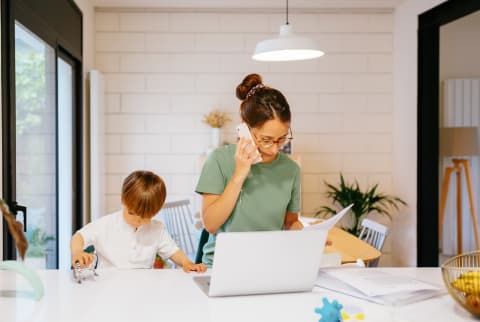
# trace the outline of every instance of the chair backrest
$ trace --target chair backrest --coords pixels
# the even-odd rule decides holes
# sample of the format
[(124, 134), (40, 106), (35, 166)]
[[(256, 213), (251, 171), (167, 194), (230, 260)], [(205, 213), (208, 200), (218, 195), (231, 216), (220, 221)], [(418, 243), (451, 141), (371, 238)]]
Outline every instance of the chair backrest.
[(204, 228), (202, 230), (198, 244), (197, 253), (196, 252), (195, 263), (197, 264), (202, 263), (203, 253), (203, 248), (205, 244), (208, 240), (209, 239), (209, 235), (208, 231)]
[(194, 262), (198, 245), (195, 229), (193, 216), (190, 209), (190, 200), (180, 200), (178, 201), (166, 202), (157, 216), (165, 225), (172, 238), (181, 250)]
[[(365, 218), (361, 224), (362, 229), (359, 235), (359, 239), (363, 240), (380, 251), (383, 247), (385, 239), (388, 233), (388, 228), (381, 224), (372, 220)], [(379, 259), (367, 263), (369, 267), (373, 267), (378, 266)]]

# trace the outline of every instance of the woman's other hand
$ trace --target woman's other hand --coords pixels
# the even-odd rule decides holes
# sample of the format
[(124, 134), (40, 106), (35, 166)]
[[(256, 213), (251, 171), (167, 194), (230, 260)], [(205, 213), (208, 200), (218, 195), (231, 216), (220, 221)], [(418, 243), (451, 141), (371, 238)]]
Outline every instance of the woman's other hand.
[(303, 230), (304, 226), (303, 225), (300, 221), (296, 221), (292, 223), (288, 229), (289, 230)]
[(293, 213), (287, 212), (285, 216), (284, 222), (284, 226), (286, 230), (302, 230), (304, 227), (302, 223), (298, 220), (298, 213)]

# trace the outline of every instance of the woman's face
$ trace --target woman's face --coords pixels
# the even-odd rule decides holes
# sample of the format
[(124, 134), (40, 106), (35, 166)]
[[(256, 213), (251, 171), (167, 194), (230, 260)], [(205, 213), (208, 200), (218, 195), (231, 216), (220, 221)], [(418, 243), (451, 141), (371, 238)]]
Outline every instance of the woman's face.
[(252, 128), (251, 131), (256, 144), (261, 155), (264, 163), (269, 163), (275, 160), (282, 146), (285, 141), (290, 135), (290, 122), (283, 122), (277, 119), (273, 119), (266, 122), (260, 127)]

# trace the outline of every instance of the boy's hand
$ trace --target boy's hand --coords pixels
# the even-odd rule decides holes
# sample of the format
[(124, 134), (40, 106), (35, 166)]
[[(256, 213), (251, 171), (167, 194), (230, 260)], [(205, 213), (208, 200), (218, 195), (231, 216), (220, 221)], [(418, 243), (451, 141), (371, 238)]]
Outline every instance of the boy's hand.
[(206, 271), (206, 266), (204, 263), (196, 264), (190, 262), (183, 265), (183, 269), (185, 272), (189, 272), (194, 271), (202, 273)]
[(75, 267), (77, 262), (79, 263), (81, 268), (83, 268), (87, 267), (92, 263), (94, 259), (94, 255), (90, 253), (87, 253), (83, 251), (71, 255), (73, 256), (72, 257), (72, 266)]

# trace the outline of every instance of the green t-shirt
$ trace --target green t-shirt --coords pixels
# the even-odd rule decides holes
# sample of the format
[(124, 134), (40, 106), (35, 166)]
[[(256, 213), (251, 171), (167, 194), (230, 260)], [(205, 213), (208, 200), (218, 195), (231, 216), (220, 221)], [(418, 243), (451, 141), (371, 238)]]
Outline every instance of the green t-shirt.
[[(252, 165), (250, 172), (245, 180), (234, 208), (230, 216), (217, 232), (259, 231), (282, 230), (284, 225), (285, 215), (288, 212), (296, 213), (300, 212), (300, 167), (281, 151), (272, 163), (260, 163)], [(233, 174), (235, 169), (235, 143), (217, 149), (209, 155), (202, 170), (196, 189), (196, 193), (222, 194)], [(211, 234), (204, 248), (203, 262), (208, 266), (212, 266), (216, 235)]]

